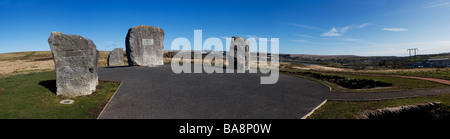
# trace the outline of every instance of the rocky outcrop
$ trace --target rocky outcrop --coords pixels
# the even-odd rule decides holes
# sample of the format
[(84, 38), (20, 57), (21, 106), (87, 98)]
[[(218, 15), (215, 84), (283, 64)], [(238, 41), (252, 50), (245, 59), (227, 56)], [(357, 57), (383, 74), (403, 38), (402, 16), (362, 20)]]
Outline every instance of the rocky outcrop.
[(129, 66), (152, 66), (163, 65), (163, 60), (164, 48), (163, 44), (164, 38), (164, 32), (161, 28), (149, 26), (141, 25), (140, 26), (136, 26), (129, 29), (126, 38), (126, 49)]
[(65, 34), (58, 32), (52, 32), (48, 40), (53, 56), (55, 64), (57, 95), (61, 95), (71, 97), (81, 96), (84, 95), (88, 95), (95, 91), (98, 84), (97, 66), (99, 53), (95, 45), (92, 40), (83, 37), (78, 35), (71, 35)]

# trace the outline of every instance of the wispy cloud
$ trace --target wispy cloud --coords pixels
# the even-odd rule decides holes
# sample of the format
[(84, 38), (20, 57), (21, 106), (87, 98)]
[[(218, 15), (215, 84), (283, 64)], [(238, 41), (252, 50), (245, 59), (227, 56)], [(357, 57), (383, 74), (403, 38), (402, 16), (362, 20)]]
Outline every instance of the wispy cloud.
[[(337, 28), (337, 27), (330, 28), (332, 29), (327, 32), (322, 33), (320, 36), (332, 37), (335, 36), (341, 36), (345, 34), (347, 32), (353, 29), (361, 29), (369, 25), (372, 25), (372, 23), (368, 22), (366, 23), (364, 23), (358, 26), (353, 25), (349, 25), (344, 27)], [(279, 23), (282, 24), (287, 25), (304, 28), (313, 30), (322, 31), (327, 31), (316, 27), (300, 24), (288, 23)], [(294, 34), (294, 35), (302, 37), (313, 37), (313, 36), (301, 34)]]
[(369, 25), (371, 25), (371, 23), (369, 22), (362, 24), (359, 26), (357, 27), (360, 29), (361, 29)]
[(404, 31), (408, 31), (408, 29), (404, 28), (382, 28), (384, 29), (380, 29), (386, 31), (399, 32)]
[(272, 38), (267, 37), (263, 37), (252, 35), (244, 35), (245, 37), (250, 38), (256, 38), (254, 39), (259, 40), (259, 38), (267, 38), (267, 42), (272, 42), (271, 39)]
[(339, 40), (348, 42), (357, 43), (371, 45), (375, 45), (376, 43), (367, 42), (367, 41), (361, 39), (351, 38), (339, 38)]
[(106, 45), (105, 47), (110, 48), (108, 47), (113, 47), (113, 48), (117, 47), (117, 43), (113, 42), (106, 42), (105, 41)]
[(222, 37), (218, 37), (224, 39), (230, 38), (232, 37), (223, 36)]
[(295, 33), (297, 34), (293, 34), (296, 36), (305, 37), (314, 38), (318, 38), (316, 37), (308, 35), (300, 34), (299, 34)]
[(328, 45), (326, 43), (318, 42), (314, 42), (309, 40), (301, 39), (290, 39), (289, 41), (300, 43), (306, 44), (321, 45)]
[(309, 43), (312, 43), (307, 40), (293, 39), (289, 40), (295, 42)]
[(434, 2), (433, 2), (426, 4), (424, 8), (433, 8), (446, 7), (450, 7), (450, 2), (448, 1), (436, 1)]
[(340, 29), (341, 34), (342, 33), (345, 33), (354, 27), (351, 25), (344, 27)]
[(324, 30), (319, 28), (307, 25), (302, 24), (288, 23), (280, 23), (278, 24), (290, 25), (291, 26), (303, 28), (313, 30), (320, 31), (324, 31)]
[(261, 38), (261, 37), (253, 35), (244, 35), (245, 37), (258, 39)]
[(343, 35), (350, 30), (351, 30), (355, 28), (353, 25), (348, 25), (350, 26), (347, 26), (340, 28), (333, 27), (330, 31), (324, 33), (320, 36), (325, 36), (329, 37), (336, 36), (341, 36)]
[(324, 33), (320, 36), (325, 36), (329, 37), (334, 36), (342, 36), (342, 33), (341, 35), (335, 27), (334, 27), (329, 31)]

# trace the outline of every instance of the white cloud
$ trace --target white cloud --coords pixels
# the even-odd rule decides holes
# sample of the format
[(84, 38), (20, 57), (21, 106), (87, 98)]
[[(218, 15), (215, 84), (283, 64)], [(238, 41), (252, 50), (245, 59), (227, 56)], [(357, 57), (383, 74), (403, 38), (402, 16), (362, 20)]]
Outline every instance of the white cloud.
[(308, 40), (300, 39), (290, 39), (289, 41), (300, 43), (307, 44), (320, 45), (324, 46), (322, 45), (328, 45), (325, 43), (317, 42), (313, 42)]
[(342, 28), (338, 28), (334, 27), (329, 31), (322, 34), (321, 36), (329, 36), (327, 37), (334, 36), (341, 36), (345, 33), (354, 28), (353, 25), (348, 25), (350, 26), (346, 26)]
[(316, 37), (308, 35), (300, 34), (293, 34), (297, 36), (303, 37), (316, 38)]
[(450, 2), (446, 1), (447, 2), (440, 1), (437, 1), (429, 3), (423, 8), (431, 8), (446, 7), (450, 7)]
[(349, 42), (357, 43), (370, 45), (374, 45), (377, 43), (368, 42), (364, 40), (360, 39), (350, 38), (339, 38), (339, 40)]
[[(263, 37), (252, 35), (244, 35), (245, 37), (250, 38), (256, 38), (254, 39), (259, 40), (261, 38), (266, 38), (267, 40), (267, 42), (272, 42), (271, 38), (272, 40), (272, 38), (267, 37)], [(272, 41), (275, 42), (277, 41)]]
[[(350, 25), (340, 28), (333, 27), (332, 29), (327, 32), (321, 34), (320, 36), (325, 36), (329, 37), (334, 36), (341, 36), (347, 32), (353, 29), (358, 28), (360, 29), (365, 27), (369, 25), (371, 25), (372, 24), (368, 22), (358, 26)], [(284, 23), (280, 23), (283, 24), (300, 27), (310, 29), (316, 30), (320, 30), (322, 31), (324, 30), (313, 27), (305, 25), (300, 24)], [(294, 35), (302, 37), (308, 37), (315, 38), (315, 37), (307, 35), (301, 34), (294, 34)]]
[(397, 32), (404, 31), (408, 31), (408, 29), (404, 28), (384, 28), (380, 30), (389, 31)]
[(106, 42), (105, 41), (106, 45), (105, 47), (109, 48), (110, 47), (114, 47), (114, 48), (118, 46), (117, 43), (113, 42), (108, 42), (110, 41)]
[(348, 26), (345, 27), (340, 29), (340, 32), (343, 33), (347, 32), (348, 30), (352, 29), (352, 25)]
[(249, 35), (243, 35), (249, 38), (253, 38), (257, 39), (261, 38), (259, 36)]
[(326, 37), (335, 36), (342, 36), (342, 33), (341, 35), (335, 27), (334, 27), (329, 31), (324, 33), (320, 36), (328, 36)]
[(369, 25), (372, 25), (370, 24), (372, 23), (369, 22), (365, 23), (357, 27), (361, 29)]
[(310, 41), (306, 40), (301, 40), (295, 39), (291, 39), (291, 41), (296, 42), (308, 43)]
[(288, 23), (281, 23), (279, 24), (290, 25), (291, 26), (303, 28), (313, 30), (320, 31), (324, 31), (324, 30), (319, 28), (307, 25), (300, 24)]
[(225, 39), (230, 38), (232, 37), (223, 36), (219, 38)]

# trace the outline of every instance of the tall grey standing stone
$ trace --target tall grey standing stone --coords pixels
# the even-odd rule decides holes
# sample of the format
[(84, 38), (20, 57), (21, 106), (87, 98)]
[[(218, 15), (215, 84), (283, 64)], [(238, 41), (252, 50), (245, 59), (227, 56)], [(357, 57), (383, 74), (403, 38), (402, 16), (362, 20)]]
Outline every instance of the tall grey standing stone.
[(107, 61), (108, 61), (108, 66), (122, 66), (124, 65), (124, 61), (123, 50), (122, 48), (115, 48), (114, 50), (109, 53)]
[(234, 69), (241, 70), (249, 70), (250, 59), (249, 42), (249, 41), (241, 37), (232, 37), (230, 45), (230, 50), (228, 56), (228, 64), (230, 67), (234, 67)]
[(58, 32), (52, 32), (48, 40), (54, 59), (55, 64), (57, 95), (61, 95), (71, 97), (73, 97), (85, 95), (89, 95), (96, 90), (98, 83), (97, 66), (99, 53), (95, 45), (92, 40), (83, 37), (78, 35), (71, 35), (65, 34)]
[(164, 45), (163, 47), (164, 36), (164, 32), (161, 28), (149, 26), (141, 25), (140, 26), (136, 26), (129, 29), (126, 38), (126, 50), (128, 61), (129, 66), (152, 66), (163, 65)]

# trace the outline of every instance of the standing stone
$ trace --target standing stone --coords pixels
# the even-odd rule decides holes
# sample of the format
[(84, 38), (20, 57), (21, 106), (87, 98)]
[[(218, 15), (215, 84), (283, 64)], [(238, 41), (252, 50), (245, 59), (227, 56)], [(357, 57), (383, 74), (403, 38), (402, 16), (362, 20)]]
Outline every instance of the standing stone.
[(61, 95), (69, 97), (73, 97), (85, 95), (89, 95), (96, 90), (98, 83), (97, 66), (99, 53), (95, 45), (92, 40), (83, 37), (78, 35), (71, 35), (65, 34), (58, 32), (52, 32), (48, 40), (54, 59), (55, 64), (57, 95)]
[(161, 28), (149, 26), (142, 25), (136, 26), (129, 29), (126, 38), (126, 50), (128, 61), (129, 66), (151, 66), (164, 65), (163, 60), (164, 48), (163, 44), (164, 38), (164, 32)]
[(249, 41), (241, 37), (232, 37), (230, 45), (230, 49), (228, 57), (228, 65), (232, 66), (235, 68), (233, 69), (242, 70), (249, 70), (250, 59), (249, 42)]
[(124, 65), (124, 61), (123, 50), (122, 48), (115, 48), (114, 50), (109, 53), (107, 61), (108, 61), (108, 66), (122, 66)]

